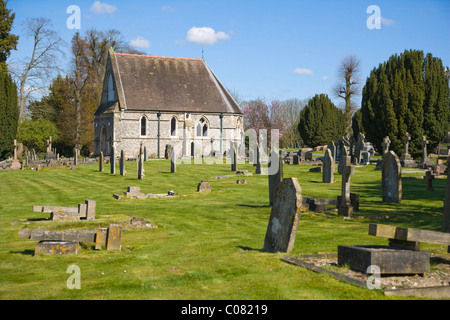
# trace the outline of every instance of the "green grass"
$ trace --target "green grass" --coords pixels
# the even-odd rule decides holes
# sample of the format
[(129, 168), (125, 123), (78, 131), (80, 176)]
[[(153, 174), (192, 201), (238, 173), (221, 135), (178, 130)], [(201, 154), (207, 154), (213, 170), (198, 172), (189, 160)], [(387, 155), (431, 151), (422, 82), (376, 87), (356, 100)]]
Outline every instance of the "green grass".
[[(0, 299), (153, 299), (158, 300), (181, 299), (235, 300), (258, 299), (388, 299), (381, 292), (365, 289), (284, 262), (280, 259), (287, 254), (262, 252), (269, 216), (267, 176), (246, 177), (248, 184), (236, 185), (237, 178), (210, 179), (214, 176), (230, 174), (230, 165), (177, 165), (177, 174), (171, 174), (168, 159), (145, 162), (145, 180), (137, 180), (136, 163), (127, 163), (128, 176), (112, 175), (107, 172), (99, 173), (97, 165), (80, 165), (77, 170), (51, 169), (0, 172)], [(434, 179), (434, 193), (426, 193), (425, 180), (403, 179), (403, 200), (401, 205), (381, 202), (381, 171), (374, 171), (372, 166), (358, 168), (351, 178), (352, 192), (361, 194), (360, 210), (356, 216), (371, 216), (390, 215), (390, 219), (364, 219), (344, 220), (333, 212), (319, 215), (309, 212), (302, 212), (293, 251), (289, 255), (337, 252), (337, 245), (387, 244), (387, 239), (368, 236), (368, 223), (375, 222), (439, 231), (442, 219), (442, 203), (445, 187), (445, 179)], [(52, 227), (65, 228), (96, 227), (114, 221), (126, 220), (133, 216), (142, 217), (158, 225), (157, 229), (123, 231), (122, 252), (96, 251), (88, 244), (75, 256), (34, 256), (35, 241), (19, 239), (18, 232), (21, 228)], [(75, 206), (87, 199), (97, 200), (97, 221), (60, 224), (46, 221), (50, 214), (32, 212), (32, 205), (50, 205)], [(340, 175), (335, 174), (335, 184), (322, 184), (320, 173), (311, 173), (308, 165), (294, 166), (284, 165), (284, 177), (298, 177), (303, 196), (335, 199), (340, 193)], [(127, 186), (139, 186), (144, 193), (166, 193), (169, 189), (188, 196), (170, 199), (117, 200), (111, 195), (126, 190)], [(65, 284), (69, 276), (65, 271), (73, 263), (81, 269), (81, 290), (69, 290)], [(213, 192), (202, 194), (195, 192), (200, 180), (209, 180)], [(422, 248), (445, 254), (446, 247), (422, 244)], [(254, 172), (253, 165), (239, 165), (239, 169)]]

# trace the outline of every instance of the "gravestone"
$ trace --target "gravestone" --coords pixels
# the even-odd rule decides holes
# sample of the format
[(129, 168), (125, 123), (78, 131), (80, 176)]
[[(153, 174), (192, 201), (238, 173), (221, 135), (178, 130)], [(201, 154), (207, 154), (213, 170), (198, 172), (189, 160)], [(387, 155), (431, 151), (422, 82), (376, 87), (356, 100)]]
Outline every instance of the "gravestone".
[(364, 134), (360, 133), (358, 135), (358, 139), (356, 143), (355, 148), (354, 156), (356, 160), (356, 164), (359, 164), (361, 161), (361, 152), (362, 152), (365, 145), (364, 138), (365, 140), (365, 138)]
[(369, 165), (370, 163), (370, 153), (366, 151), (365, 151), (361, 153), (361, 162), (359, 162), (363, 165)]
[[(441, 228), (442, 232), (446, 232), (450, 233), (450, 170), (448, 170), (447, 173), (447, 178), (446, 185), (444, 202), (443, 213), (442, 227)], [(449, 248), (449, 253), (450, 251), (450, 246)]]
[(17, 142), (14, 138), (14, 156), (13, 161), (10, 168), (13, 169), (21, 169), (21, 165), (17, 158), (17, 153), (18, 151)]
[(170, 156), (171, 160), (171, 173), (176, 173), (176, 163), (175, 148), (171, 147), (171, 152)]
[(426, 191), (429, 192), (430, 192), (434, 191), (432, 182), (434, 178), (434, 176), (430, 170), (426, 171), (426, 174), (424, 178), (425, 178), (427, 187), (426, 186)]
[(334, 177), (335, 165), (334, 160), (331, 152), (328, 148), (325, 152), (322, 169), (322, 182), (325, 183), (334, 183)]
[(299, 184), (297, 178), (285, 178), (280, 184), (277, 195), (274, 202), (270, 216), (264, 243), (263, 251), (272, 252), (285, 252), (289, 253), (293, 248), (300, 216), (300, 209), (302, 205), (302, 200), (301, 189)]
[(197, 191), (200, 192), (211, 192), (211, 186), (208, 181), (204, 181), (202, 180), (197, 187)]
[(351, 164), (351, 159), (348, 155), (348, 151), (346, 146), (343, 144), (341, 144), (339, 149), (341, 150), (340, 153), (340, 158), (338, 166), (338, 173), (342, 175), (344, 170), (346, 166), (350, 166)]
[(256, 169), (255, 174), (264, 174), (264, 169), (262, 165), (261, 156), (261, 150), (258, 144), (256, 154)]
[(115, 224), (111, 224), (109, 227), (108, 231), (107, 240), (107, 250), (110, 251), (112, 250), (117, 251), (121, 251), (122, 228), (122, 226)]
[(144, 162), (147, 161), (148, 157), (147, 156), (147, 149), (148, 148), (144, 147), (143, 152), (143, 160)]
[(103, 152), (100, 152), (99, 163), (99, 171), (102, 172), (104, 171), (104, 157)]
[(120, 163), (119, 161), (120, 174), (121, 176), (125, 176), (126, 175), (125, 166), (125, 161), (124, 152), (125, 151), (121, 150), (120, 161), (119, 159)]
[(381, 145), (382, 147), (382, 156), (384, 156), (388, 151), (389, 153), (389, 148), (391, 143), (391, 139), (390, 141), (389, 136), (385, 136), (387, 137), (383, 138), (383, 141)]
[(115, 174), (116, 172), (116, 162), (115, 153), (115, 149), (112, 145), (111, 147), (111, 151), (110, 162), (110, 172), (111, 174)]
[[(283, 162), (281, 158), (278, 153), (274, 150), (272, 150), (270, 158), (268, 179), (269, 185), (269, 195), (270, 205), (273, 205), (277, 195), (278, 189), (283, 179)], [(276, 167), (278, 163), (278, 168)]]
[(331, 155), (334, 161), (335, 159), (336, 161), (336, 146), (334, 142), (335, 141), (330, 141), (327, 146), (327, 150), (330, 150), (331, 151)]
[(140, 180), (144, 179), (145, 174), (144, 173), (144, 159), (142, 147), (141, 145), (140, 151), (138, 157), (138, 179)]
[(423, 136), (421, 141), (420, 143), (422, 147), (422, 167), (424, 167), (424, 168), (432, 166), (433, 164), (428, 157), (427, 148), (427, 144), (428, 146), (429, 142), (426, 138), (426, 136)]
[(77, 166), (78, 164), (78, 151), (75, 147), (73, 150), (74, 154), (74, 166)]
[(411, 136), (407, 131), (403, 139), (404, 143), (404, 152), (401, 158), (400, 157), (400, 162), (403, 167), (416, 167), (416, 164), (413, 158), (409, 153), (409, 143), (411, 140)]
[(338, 204), (337, 202), (338, 215), (347, 217), (351, 217), (353, 210), (353, 206), (351, 201), (350, 186), (350, 176), (354, 170), (354, 166), (349, 165), (344, 168), (342, 172), (341, 196), (338, 196)]
[(383, 158), (382, 179), (382, 197), (383, 201), (390, 202), (394, 202), (401, 203), (402, 197), (402, 183), (401, 172), (402, 168), (399, 160), (397, 156), (393, 151), (389, 151)]
[(238, 170), (237, 161), (237, 153), (236, 144), (232, 142), (230, 147), (231, 155), (231, 171), (233, 171), (233, 172)]

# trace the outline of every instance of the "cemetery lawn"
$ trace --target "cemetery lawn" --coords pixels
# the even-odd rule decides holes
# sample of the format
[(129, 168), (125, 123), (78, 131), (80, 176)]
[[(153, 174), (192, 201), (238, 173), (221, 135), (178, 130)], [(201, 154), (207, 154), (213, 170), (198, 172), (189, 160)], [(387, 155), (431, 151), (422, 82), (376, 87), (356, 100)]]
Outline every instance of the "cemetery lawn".
[[(77, 299), (238, 300), (365, 299), (387, 299), (380, 290), (369, 290), (281, 261), (286, 253), (268, 253), (262, 251), (270, 213), (267, 176), (238, 177), (247, 179), (248, 184), (236, 184), (237, 178), (212, 179), (213, 176), (231, 174), (230, 165), (178, 164), (176, 174), (170, 174), (170, 160), (153, 160), (145, 163), (145, 180), (137, 180), (136, 162), (126, 162), (127, 177), (109, 174), (109, 165), (105, 165), (105, 172), (99, 173), (97, 165), (80, 165), (76, 170), (56, 169), (0, 171), (0, 299)], [(368, 236), (368, 223), (378, 223), (440, 231), (445, 184), (445, 179), (433, 180), (434, 192), (426, 192), (425, 180), (403, 178), (403, 200), (401, 204), (381, 202), (381, 171), (375, 171), (374, 166), (358, 167), (351, 178), (351, 191), (361, 195), (360, 210), (353, 215), (366, 218), (350, 219), (339, 218), (332, 205), (327, 213), (302, 212), (293, 251), (289, 255), (325, 253), (337, 253), (337, 245), (387, 245), (387, 239)], [(157, 225), (158, 229), (128, 230), (123, 232), (122, 251), (96, 251), (93, 244), (84, 244), (77, 256), (34, 256), (35, 241), (17, 238), (20, 228), (52, 227), (62, 229), (107, 226), (112, 222), (125, 221), (132, 217), (145, 218)], [(335, 173), (335, 184), (322, 184), (321, 173), (309, 172), (310, 165), (284, 165), (284, 177), (297, 177), (304, 196), (331, 199), (336, 199), (341, 190), (341, 176)], [(87, 199), (97, 201), (96, 220), (65, 223), (48, 222), (49, 213), (32, 212), (32, 205), (76, 206)], [(183, 197), (168, 199), (153, 199), (115, 200), (112, 195), (126, 190), (127, 186), (139, 186), (144, 193), (165, 193), (171, 189)], [(67, 289), (67, 267), (77, 265), (81, 272), (81, 290)], [(442, 254), (447, 252), (447, 247), (422, 243), (420, 249)], [(212, 187), (212, 193), (196, 193), (200, 180), (208, 180)], [(255, 171), (254, 165), (240, 164), (239, 170)], [(403, 173), (403, 177), (424, 175), (419, 173)]]

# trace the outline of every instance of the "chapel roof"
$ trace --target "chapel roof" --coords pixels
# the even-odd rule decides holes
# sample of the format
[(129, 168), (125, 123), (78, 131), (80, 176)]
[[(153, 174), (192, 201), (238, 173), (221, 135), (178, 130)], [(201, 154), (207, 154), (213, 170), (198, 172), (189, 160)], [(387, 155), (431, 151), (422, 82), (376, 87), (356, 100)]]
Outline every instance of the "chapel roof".
[[(120, 108), (128, 110), (149, 111), (223, 113), (231, 113), (242, 114), (240, 108), (203, 59), (170, 57), (115, 53), (110, 49), (111, 64), (114, 71), (116, 87), (118, 87)], [(101, 105), (95, 114), (105, 110), (112, 106)]]

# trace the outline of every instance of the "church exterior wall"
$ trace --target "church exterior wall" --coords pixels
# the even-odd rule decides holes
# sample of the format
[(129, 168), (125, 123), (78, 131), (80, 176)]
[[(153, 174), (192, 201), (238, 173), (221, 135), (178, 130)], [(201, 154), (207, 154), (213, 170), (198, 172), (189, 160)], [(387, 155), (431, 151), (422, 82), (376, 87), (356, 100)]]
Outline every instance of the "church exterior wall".
[[(131, 158), (137, 158), (141, 145), (147, 148), (147, 157), (158, 158), (158, 113), (154, 111), (140, 112), (128, 110), (96, 116), (94, 123), (94, 144), (95, 156), (103, 151), (105, 155), (110, 155), (110, 146), (113, 141), (116, 157), (123, 150), (126, 157)], [(215, 151), (217, 156), (220, 152), (221, 124), (220, 114), (203, 113), (161, 112), (159, 119), (160, 136), (159, 143), (159, 157), (164, 158), (166, 145), (174, 146), (177, 157), (183, 156), (187, 157), (192, 156), (192, 141), (194, 144), (194, 157), (210, 156), (211, 150)], [(222, 125), (222, 154), (229, 149), (230, 139), (240, 143), (243, 131), (242, 114), (223, 114)], [(201, 118), (205, 120), (207, 127), (207, 136), (197, 136), (197, 127)], [(146, 134), (141, 136), (141, 120), (144, 116), (146, 120)], [(176, 122), (176, 131), (173, 137), (171, 133), (171, 121), (175, 116)], [(103, 139), (106, 131), (106, 143)]]

